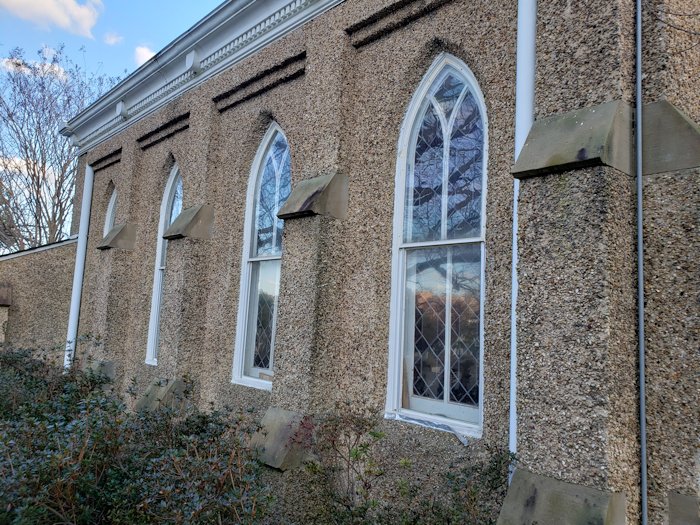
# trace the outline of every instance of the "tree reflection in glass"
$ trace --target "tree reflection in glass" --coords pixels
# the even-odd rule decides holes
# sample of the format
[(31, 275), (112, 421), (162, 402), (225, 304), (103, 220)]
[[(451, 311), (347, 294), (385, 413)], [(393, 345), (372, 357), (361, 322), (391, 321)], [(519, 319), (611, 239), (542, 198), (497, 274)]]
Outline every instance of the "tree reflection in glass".
[(275, 324), (280, 277), (282, 246), (283, 221), (277, 217), (277, 213), (288, 197), (291, 191), (291, 163), (289, 146), (283, 134), (277, 131), (272, 137), (266, 151), (256, 186), (253, 244), (249, 258), (250, 272), (250, 284), (248, 300), (248, 317), (246, 327), (244, 375), (259, 378), (263, 372), (267, 378), (272, 375)]
[(448, 73), (431, 91), (424, 104), (419, 125), (415, 133), (413, 153), (409, 163), (404, 220), (404, 242), (417, 242), (463, 238), (478, 236), (480, 227), (481, 195), (481, 181), (483, 166), (483, 123), (476, 100), (467, 86), (454, 75)]
[(430, 86), (414, 121), (407, 155), (402, 245), (405, 269), (405, 285), (403, 293), (403, 340), (402, 407), (418, 412), (475, 423), (479, 421), (480, 407), (482, 252), (483, 248), (482, 211), (483, 178), (485, 163), (485, 127), (480, 103), (465, 77), (451, 66), (447, 66)]

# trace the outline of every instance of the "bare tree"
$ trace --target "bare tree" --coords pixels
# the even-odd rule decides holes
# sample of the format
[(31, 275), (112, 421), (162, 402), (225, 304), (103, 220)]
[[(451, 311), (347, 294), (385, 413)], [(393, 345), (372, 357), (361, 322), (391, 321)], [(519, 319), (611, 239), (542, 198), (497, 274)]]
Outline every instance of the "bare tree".
[(38, 52), (38, 60), (26, 60), (21, 49), (14, 49), (7, 58), (0, 59), (0, 253), (16, 251), (58, 241), (69, 234), (77, 163), (77, 150), (66, 137), (58, 134), (65, 121), (74, 116), (117, 80), (103, 76), (86, 74), (74, 63), (65, 57), (62, 47), (56, 50), (46, 48)]

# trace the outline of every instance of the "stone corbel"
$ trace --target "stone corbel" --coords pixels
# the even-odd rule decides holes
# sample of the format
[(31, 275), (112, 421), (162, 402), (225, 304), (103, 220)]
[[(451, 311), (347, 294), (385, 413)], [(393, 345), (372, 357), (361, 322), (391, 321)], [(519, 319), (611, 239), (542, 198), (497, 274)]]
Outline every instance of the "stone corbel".
[(208, 205), (196, 205), (185, 210), (184, 209), (163, 234), (163, 238), (171, 240), (187, 237), (191, 238), (208, 240), (212, 238), (212, 229), (214, 218), (214, 211), (212, 206)]
[(128, 223), (114, 226), (105, 236), (97, 247), (98, 250), (105, 250), (114, 248), (126, 250), (133, 250), (134, 248), (136, 237), (136, 227), (132, 224)]
[(616, 101), (544, 118), (535, 121), (512, 171), (515, 178), (526, 178), (559, 171), (569, 170), (598, 165), (608, 165), (626, 173), (631, 173), (633, 168), (632, 109), (624, 102)]
[(624, 525), (626, 498), (624, 493), (613, 493), (566, 482), (533, 473), (519, 467), (514, 474), (496, 525), (519, 525), (525, 523), (553, 524), (558, 523), (594, 523), (602, 525)]
[(313, 215), (323, 215), (345, 220), (347, 215), (348, 199), (348, 184), (347, 177), (341, 173), (335, 173), (301, 181), (295, 186), (285, 203), (278, 212), (277, 216), (284, 220)]
[[(514, 177), (522, 179), (545, 174), (597, 165), (606, 165), (628, 174), (634, 173), (633, 109), (623, 101), (615, 101), (540, 119), (533, 124), (525, 144), (512, 170)], [(692, 168), (700, 166), (700, 130), (697, 125), (668, 101), (663, 100), (645, 105), (643, 109), (643, 174), (648, 175)]]

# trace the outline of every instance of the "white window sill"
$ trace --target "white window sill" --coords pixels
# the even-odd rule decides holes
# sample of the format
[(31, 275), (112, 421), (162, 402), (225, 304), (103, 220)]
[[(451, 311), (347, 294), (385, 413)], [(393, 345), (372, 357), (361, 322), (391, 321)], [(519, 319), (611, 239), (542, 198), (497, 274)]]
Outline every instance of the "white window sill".
[(395, 411), (389, 411), (385, 412), (385, 419), (399, 421), (455, 434), (462, 444), (468, 445), (468, 438), (475, 439), (481, 439), (483, 432), (482, 427), (475, 424), (458, 421), (451, 419), (403, 409)]
[(245, 376), (240, 377), (234, 377), (231, 382), (234, 384), (250, 387), (262, 390), (271, 391), (273, 382)]

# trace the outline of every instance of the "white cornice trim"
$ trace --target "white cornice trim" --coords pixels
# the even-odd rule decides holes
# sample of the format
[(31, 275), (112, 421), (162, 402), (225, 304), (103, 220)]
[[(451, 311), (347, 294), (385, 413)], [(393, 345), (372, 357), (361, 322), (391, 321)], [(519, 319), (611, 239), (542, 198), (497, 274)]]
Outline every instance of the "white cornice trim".
[(167, 46), (146, 63), (91, 105), (69, 121), (61, 131), (63, 135), (72, 137), (82, 154), (154, 111), (183, 93), (247, 57), (322, 13), (341, 3), (344, 0), (232, 0), (225, 2), (189, 30)]

